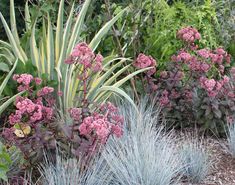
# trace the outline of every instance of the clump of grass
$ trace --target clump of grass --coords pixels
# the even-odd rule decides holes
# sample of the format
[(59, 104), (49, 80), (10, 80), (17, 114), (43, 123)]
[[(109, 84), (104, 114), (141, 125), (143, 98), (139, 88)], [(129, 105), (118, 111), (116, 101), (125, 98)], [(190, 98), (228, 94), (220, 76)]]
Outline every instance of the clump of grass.
[(205, 148), (203, 141), (203, 139), (199, 139), (195, 137), (187, 137), (185, 141), (183, 143), (180, 149), (180, 154), (182, 162), (184, 166), (183, 171), (183, 175), (187, 177), (187, 179), (194, 183), (198, 183), (203, 181), (208, 174), (210, 170), (210, 168), (213, 162), (214, 161), (210, 160), (208, 151)]
[(120, 109), (122, 115), (124, 115), (126, 128), (123, 136), (119, 139), (112, 137), (108, 142), (103, 153), (103, 157), (107, 162), (114, 176), (114, 180), (112, 185), (163, 185), (167, 185), (174, 184), (179, 182), (179, 178), (176, 178), (178, 175), (182, 167), (176, 155), (176, 150), (172, 134), (165, 134), (159, 120), (159, 110), (154, 113), (153, 105), (149, 105), (146, 99), (141, 102), (139, 106), (139, 112), (136, 112), (134, 108), (131, 106), (126, 105)]
[(228, 148), (227, 148), (229, 152), (232, 156), (234, 159), (235, 157), (235, 125), (233, 124), (232, 124), (228, 126), (227, 139), (228, 144)]
[(74, 158), (70, 159), (67, 159), (59, 155), (57, 155), (56, 160), (56, 164), (53, 164), (50, 162), (41, 166), (40, 171), (42, 178), (42, 184), (45, 185), (106, 185), (110, 184), (112, 178), (112, 174), (111, 173), (107, 167), (106, 163), (102, 158), (98, 157), (93, 160), (92, 161), (89, 165), (84, 163), (82, 160), (78, 160)]

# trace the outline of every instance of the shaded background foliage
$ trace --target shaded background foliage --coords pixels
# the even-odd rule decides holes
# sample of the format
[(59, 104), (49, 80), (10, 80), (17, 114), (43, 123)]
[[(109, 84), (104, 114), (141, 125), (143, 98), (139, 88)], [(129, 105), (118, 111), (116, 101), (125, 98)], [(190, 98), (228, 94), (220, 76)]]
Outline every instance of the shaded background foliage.
[[(16, 12), (16, 16), (18, 20), (18, 24), (17, 25), (19, 32), (20, 33), (22, 34), (23, 33), (24, 23), (23, 17), (21, 13), (21, 12), (23, 9), (25, 2), (25, 0), (24, 1), (20, 0), (15, 0), (15, 6), (17, 7)], [(9, 24), (10, 18), (10, 11), (9, 13), (10, 5), (10, 1), (8, 0), (1, 0), (0, 5), (0, 11), (6, 19)], [(0, 39), (5, 40), (7, 40), (6, 34), (2, 24), (2, 22), (0, 22)]]

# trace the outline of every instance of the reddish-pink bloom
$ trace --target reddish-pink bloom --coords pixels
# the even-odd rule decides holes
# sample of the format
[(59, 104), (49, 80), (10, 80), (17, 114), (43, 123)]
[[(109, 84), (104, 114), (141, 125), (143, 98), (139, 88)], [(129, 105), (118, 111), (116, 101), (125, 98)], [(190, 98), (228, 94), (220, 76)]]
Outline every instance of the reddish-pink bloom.
[(177, 56), (181, 59), (180, 60), (188, 62), (189, 60), (190, 62), (191, 56), (189, 53), (182, 51), (183, 52), (179, 52), (181, 53)]
[(97, 62), (92, 66), (92, 70), (95, 72), (103, 71), (102, 70), (102, 63)]
[(154, 68), (147, 71), (147, 75), (149, 76), (153, 75), (156, 71), (156, 62), (151, 56), (147, 56), (142, 53), (140, 54), (139, 54), (136, 60), (133, 65), (136, 67), (141, 69), (149, 67), (154, 67)]
[(59, 97), (63, 96), (63, 92), (62, 91), (58, 91), (57, 94)]
[(72, 56), (69, 56), (65, 61), (66, 64), (73, 64), (75, 61)]
[(36, 84), (37, 85), (41, 85), (42, 81), (42, 79), (38, 77), (37, 77), (35, 78), (34, 79), (34, 80)]
[(102, 63), (103, 59), (103, 56), (101, 54), (97, 54), (95, 58), (95, 61), (99, 63)]
[(223, 80), (224, 83), (228, 83), (230, 80), (230, 78), (228, 76), (224, 75)]
[(197, 53), (198, 55), (206, 59), (210, 57), (210, 52), (211, 54), (210, 50), (206, 49), (200, 49), (202, 50), (198, 50)]
[(19, 75), (15, 74), (17, 75), (13, 75), (13, 80), (17, 81), (17, 83), (25, 85), (29, 85), (32, 81), (33, 80), (33, 76), (30, 74), (23, 74)]
[(201, 63), (200, 67), (203, 72), (208, 72), (210, 70), (211, 66), (208, 64), (204, 62), (202, 63)]
[(206, 79), (204, 83), (205, 86), (208, 91), (212, 91), (216, 84), (216, 81), (213, 79)]
[(225, 49), (219, 48), (217, 48), (216, 51), (217, 54), (222, 55), (226, 54), (227, 53), (223, 50)]
[(186, 27), (181, 29), (177, 32), (178, 39), (179, 38), (184, 41), (190, 43), (192, 43), (196, 41), (196, 40), (200, 40), (201, 37), (199, 32), (194, 28), (190, 27)]
[(122, 128), (118, 125), (112, 125), (112, 132), (115, 134), (113, 135), (117, 135), (115, 136), (119, 138), (123, 135), (123, 131)]
[(166, 71), (161, 71), (160, 73), (160, 77), (163, 78), (167, 78), (168, 74), (168, 72)]
[[(72, 108), (70, 109), (69, 110), (69, 111), (71, 118), (75, 120), (76, 121), (80, 121), (81, 120), (81, 116), (82, 112), (81, 108)], [(84, 118), (87, 119), (89, 118)]]
[(44, 87), (40, 90), (37, 92), (37, 96), (40, 96), (38, 97), (43, 96), (44, 96), (49, 94), (53, 92), (54, 92), (54, 88), (46, 86)]

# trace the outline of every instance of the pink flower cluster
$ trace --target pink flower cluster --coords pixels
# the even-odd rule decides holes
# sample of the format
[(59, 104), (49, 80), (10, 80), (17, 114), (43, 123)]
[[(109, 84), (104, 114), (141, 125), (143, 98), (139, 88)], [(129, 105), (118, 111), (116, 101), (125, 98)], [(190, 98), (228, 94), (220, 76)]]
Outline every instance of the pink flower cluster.
[(201, 36), (199, 32), (194, 28), (190, 27), (186, 27), (181, 29), (177, 32), (177, 37), (182, 40), (188, 43), (193, 43), (197, 40), (200, 40)]
[(40, 97), (45, 96), (54, 92), (54, 88), (46, 86), (42, 88), (42, 89), (37, 92), (37, 96)]
[(191, 70), (195, 72), (200, 72), (204, 73), (208, 72), (211, 68), (211, 64), (210, 64), (205, 61), (198, 60), (198, 58), (194, 56), (193, 56), (189, 62), (188, 65)]
[(177, 56), (175, 55), (174, 55), (171, 57), (172, 61), (177, 62), (183, 61), (186, 62), (190, 61), (191, 57), (192, 58), (191, 54), (190, 54), (187, 52), (182, 50), (182, 51), (179, 52)]
[(211, 51), (207, 49), (201, 49), (197, 51), (197, 54), (201, 57), (205, 59), (208, 59), (210, 57)]
[(104, 144), (107, 140), (109, 136), (113, 134), (117, 137), (121, 137), (123, 133), (122, 127), (123, 123), (123, 118), (118, 113), (118, 111), (116, 107), (110, 103), (105, 104), (101, 105), (98, 112), (94, 112), (92, 115), (85, 118), (84, 119), (79, 127), (80, 135), (87, 136), (89, 136), (97, 138), (100, 142)]
[(19, 84), (18, 89), (19, 92), (26, 91), (24, 90), (31, 91), (30, 85), (33, 80), (35, 81), (36, 85), (40, 85), (42, 81), (40, 78), (32, 78), (34, 77), (30, 74), (14, 74), (13, 76), (13, 80), (17, 82)]
[(150, 56), (146, 56), (145, 54), (141, 53), (140, 53), (135, 61), (133, 65), (136, 67), (141, 69), (149, 67), (153, 67), (153, 68), (147, 71), (147, 75), (149, 76), (153, 75), (156, 71), (156, 60), (155, 60)]
[(92, 50), (86, 43), (82, 42), (75, 46), (72, 52), (72, 53), (65, 61), (66, 64), (81, 64), (83, 65), (85, 69), (91, 69), (95, 72), (101, 71), (102, 70), (102, 66), (103, 56), (100, 54), (95, 55), (95, 54)]
[(70, 110), (69, 108), (70, 117), (75, 121), (81, 121), (82, 117), (82, 109), (80, 108), (71, 108)]
[[(50, 121), (52, 120), (54, 115), (54, 111), (52, 107), (55, 103), (55, 99), (52, 96), (53, 91), (54, 93), (54, 88), (45, 86), (36, 93), (33, 93), (34, 89), (34, 85), (41, 85), (42, 81), (41, 78), (35, 77), (37, 78), (33, 78), (33, 76), (29, 74), (23, 74), (19, 75), (17, 74), (12, 77), (18, 84), (18, 90), (21, 89), (27, 90), (29, 92), (27, 96), (28, 97), (21, 97), (21, 96), (16, 98), (15, 105), (16, 109), (14, 114), (13, 112), (9, 117), (9, 121), (11, 125), (13, 125), (19, 123), (35, 124), (39, 122), (45, 122)], [(32, 84), (33, 80), (36, 83)]]
[(200, 79), (200, 83), (201, 87), (207, 91), (209, 97), (214, 97), (212, 98), (216, 97), (217, 94), (222, 93), (226, 93), (226, 94), (228, 93), (225, 87), (225, 85), (227, 85), (229, 83), (230, 79), (229, 77), (225, 75), (224, 77), (223, 75), (223, 79), (217, 81), (214, 79), (209, 79), (205, 77), (201, 77)]
[(19, 97), (18, 98), (16, 102), (16, 107), (17, 109), (14, 114), (12, 113), (9, 117), (9, 121), (11, 125), (18, 124), (16, 123), (26, 122), (29, 124), (34, 124), (38, 122), (42, 122), (51, 121), (53, 118), (54, 113), (53, 108), (49, 107), (43, 105), (42, 99), (35, 101), (35, 102), (27, 98)]

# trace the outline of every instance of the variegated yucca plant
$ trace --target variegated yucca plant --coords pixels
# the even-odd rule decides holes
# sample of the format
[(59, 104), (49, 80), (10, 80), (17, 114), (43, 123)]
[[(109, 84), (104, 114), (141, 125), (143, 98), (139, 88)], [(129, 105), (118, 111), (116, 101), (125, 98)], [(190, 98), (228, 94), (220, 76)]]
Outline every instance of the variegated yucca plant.
[[(56, 26), (53, 25), (49, 14), (49, 12), (44, 20), (42, 26), (42, 37), (38, 42), (36, 39), (36, 27), (37, 21), (32, 22), (31, 19), (28, 2), (26, 2), (25, 9), (25, 20), (26, 30), (31, 30), (31, 34), (29, 42), (29, 48), (23, 48), (21, 45), (19, 36), (17, 31), (15, 13), (14, 0), (10, 0), (10, 28), (0, 12), (0, 17), (3, 24), (9, 40), (11, 49), (16, 57), (24, 63), (31, 62), (37, 67), (39, 77), (40, 76), (45, 73), (49, 80), (58, 80), (58, 91), (63, 91), (63, 96), (59, 98), (61, 115), (70, 108), (76, 106), (75, 96), (79, 96), (79, 84), (83, 83), (77, 78), (80, 72), (74, 65), (66, 65), (64, 62), (66, 58), (70, 55), (75, 45), (79, 42), (81, 42), (81, 34), (84, 21), (91, 0), (87, 0), (85, 1), (79, 14), (74, 21), (74, 3), (72, 6), (68, 17), (64, 25), (64, 0), (60, 1)], [(125, 58), (119, 58), (115, 56), (109, 56), (104, 59), (103, 66), (103, 71), (96, 74), (92, 78), (89, 85), (89, 91), (87, 94), (87, 99), (92, 102), (99, 102), (104, 101), (113, 93), (123, 96), (133, 103), (132, 99), (119, 87), (137, 74), (149, 69), (142, 69), (134, 72), (122, 78), (119, 77), (128, 69), (131, 64), (121, 67), (124, 63), (126, 64), (132, 60)], [(128, 9), (126, 8), (114, 17), (101, 28), (94, 37), (89, 44), (89, 47), (95, 51), (101, 40), (114, 24)], [(4, 45), (9, 48), (9, 43)]]

